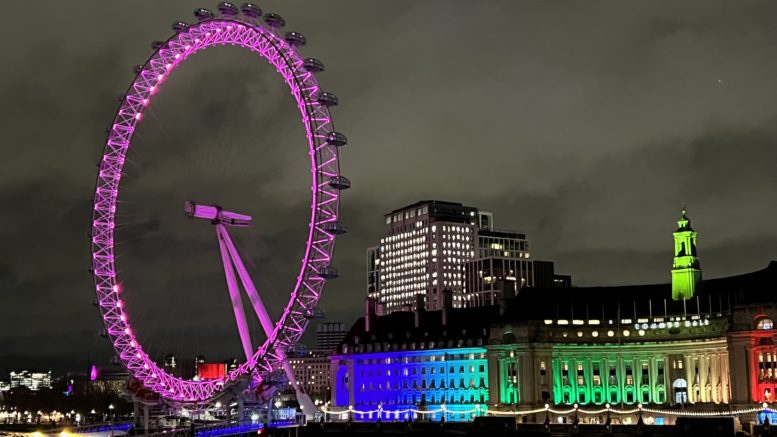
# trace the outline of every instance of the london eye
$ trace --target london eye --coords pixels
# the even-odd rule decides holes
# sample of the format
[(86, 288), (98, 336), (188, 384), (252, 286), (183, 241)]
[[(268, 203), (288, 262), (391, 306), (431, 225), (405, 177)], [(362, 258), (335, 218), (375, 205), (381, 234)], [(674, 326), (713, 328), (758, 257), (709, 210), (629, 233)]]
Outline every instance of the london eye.
[[(350, 187), (350, 181), (340, 173), (339, 150), (348, 143), (346, 136), (334, 129), (330, 109), (339, 103), (336, 95), (320, 88), (316, 75), (326, 69), (320, 60), (302, 55), (299, 50), (307, 41), (300, 32), (282, 32), (285, 21), (279, 14), (262, 12), (256, 5), (248, 3), (238, 6), (222, 1), (215, 12), (205, 9), (196, 9), (194, 23), (175, 22), (172, 26), (174, 33), (169, 39), (152, 44), (153, 54), (135, 70), (136, 75), (121, 99), (105, 143), (94, 193), (91, 232), (92, 271), (99, 310), (109, 339), (120, 362), (137, 381), (163, 399), (179, 403), (209, 403), (226, 391), (248, 381), (253, 386), (271, 381), (274, 375), (291, 372), (286, 357), (293, 353), (310, 320), (320, 317), (319, 300), (327, 282), (339, 276), (332, 259), (336, 236), (347, 232), (339, 217), (340, 192)], [(117, 206), (121, 201), (127, 154), (135, 144), (135, 133), (157, 98), (185, 60), (207, 49), (218, 50), (222, 46), (237, 47), (265, 60), (283, 79), (294, 100), (306, 134), (304, 139), (309, 157), (310, 206), (304, 251), (294, 285), (288, 291), (288, 300), (280, 314), (271, 314), (253, 280), (250, 266), (245, 262), (230, 233), (251, 226), (252, 220), (240, 204), (219, 205), (209, 199), (179, 199), (180, 214), (201, 223), (201, 231), (215, 230), (211, 244), (220, 252), (226, 288), (232, 308), (244, 359), (221, 377), (205, 379), (187, 378), (170, 373), (151, 356), (135, 331), (142, 323), (135, 320), (124, 298), (137, 291), (123, 282), (126, 269), (116, 251)], [(249, 332), (249, 318), (254, 316), (259, 320), (266, 340), (255, 344)], [(240, 284), (250, 303), (250, 311), (246, 311), (241, 294)]]

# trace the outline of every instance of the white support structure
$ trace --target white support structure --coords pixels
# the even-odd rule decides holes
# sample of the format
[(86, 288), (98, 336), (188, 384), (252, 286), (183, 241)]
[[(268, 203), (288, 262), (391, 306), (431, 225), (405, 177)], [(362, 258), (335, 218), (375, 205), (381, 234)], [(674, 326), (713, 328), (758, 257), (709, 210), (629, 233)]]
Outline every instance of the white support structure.
[[(224, 211), (220, 207), (200, 205), (192, 202), (186, 202), (186, 212), (190, 217), (201, 218), (211, 220), (215, 227), (228, 288), (241, 342), (246, 358), (250, 359), (254, 352), (244, 309), (235, 272), (235, 268), (239, 278), (265, 333), (269, 337), (273, 334), (275, 325), (271, 319), (255, 286), (227, 230), (227, 226), (246, 227), (251, 220), (250, 216)], [(282, 360), (282, 367), (287, 378), (296, 392), (297, 399), (305, 414), (311, 421), (314, 417), (316, 408), (310, 397), (298, 382), (284, 351), (279, 349), (278, 353)]]

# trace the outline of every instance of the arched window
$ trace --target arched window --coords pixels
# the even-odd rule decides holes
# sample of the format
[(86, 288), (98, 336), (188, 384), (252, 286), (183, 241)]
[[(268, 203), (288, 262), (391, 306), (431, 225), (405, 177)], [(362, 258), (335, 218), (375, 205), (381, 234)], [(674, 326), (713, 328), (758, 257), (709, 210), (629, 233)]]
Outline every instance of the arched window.
[(759, 319), (757, 322), (756, 328), (759, 330), (769, 330), (774, 329), (773, 321), (771, 318), (766, 317)]
[(687, 387), (688, 385), (685, 379), (680, 378), (674, 381), (672, 385), (675, 397), (675, 403), (684, 404), (688, 402)]

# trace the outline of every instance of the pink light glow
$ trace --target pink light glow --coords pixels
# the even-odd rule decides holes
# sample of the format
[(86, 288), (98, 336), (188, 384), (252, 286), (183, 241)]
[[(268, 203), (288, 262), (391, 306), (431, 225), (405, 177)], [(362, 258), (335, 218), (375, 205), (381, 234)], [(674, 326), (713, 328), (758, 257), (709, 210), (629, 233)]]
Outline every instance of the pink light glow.
[(142, 117), (142, 113), (139, 113), (139, 112), (135, 114), (134, 118), (139, 121)]

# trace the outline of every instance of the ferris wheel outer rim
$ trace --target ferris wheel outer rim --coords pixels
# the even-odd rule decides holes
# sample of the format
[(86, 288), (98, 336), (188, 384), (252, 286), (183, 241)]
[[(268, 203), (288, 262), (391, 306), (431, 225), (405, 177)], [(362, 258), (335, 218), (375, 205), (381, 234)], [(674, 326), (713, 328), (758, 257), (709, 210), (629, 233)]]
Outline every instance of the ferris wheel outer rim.
[[(106, 141), (95, 188), (92, 223), (92, 268), (99, 308), (107, 333), (120, 360), (132, 375), (146, 387), (168, 400), (179, 402), (206, 402), (216, 396), (237, 379), (252, 373), (260, 379), (279, 369), (285, 350), (297, 343), (307, 324), (307, 311), (315, 309), (326, 279), (319, 273), (330, 265), (336, 234), (325, 231), (322, 225), (339, 220), (339, 191), (328, 183), (331, 178), (339, 176), (339, 153), (336, 145), (327, 143), (326, 136), (334, 130), (328, 108), (315, 100), (315, 94), (321, 92), (314, 74), (304, 69), (304, 58), (273, 29), (249, 18), (240, 19), (222, 17), (196, 22), (177, 32), (154, 52), (134, 78), (123, 98)], [(168, 373), (153, 361), (135, 338), (127, 313), (120, 298), (121, 288), (116, 278), (114, 250), (115, 214), (124, 160), (136, 126), (160, 85), (178, 65), (190, 56), (206, 48), (227, 44), (247, 48), (267, 60), (284, 79), (296, 101), (305, 126), (311, 162), (312, 190), (311, 216), (305, 253), (297, 280), (289, 300), (273, 332), (246, 362), (229, 372), (225, 378), (202, 381), (184, 380)]]

